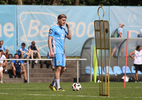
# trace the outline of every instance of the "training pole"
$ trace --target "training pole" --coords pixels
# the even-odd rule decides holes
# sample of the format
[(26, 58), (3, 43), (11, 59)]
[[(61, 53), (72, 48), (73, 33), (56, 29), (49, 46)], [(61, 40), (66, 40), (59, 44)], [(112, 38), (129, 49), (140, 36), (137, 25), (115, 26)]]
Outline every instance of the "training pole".
[(128, 48), (128, 44), (129, 34), (129, 30), (127, 33), (127, 41), (126, 48), (126, 52), (125, 65), (125, 70), (124, 83), (124, 87), (125, 89), (126, 77), (126, 70), (127, 62), (127, 58)]
[(94, 45), (94, 83), (96, 83), (97, 77), (97, 70), (98, 62), (97, 58), (98, 54), (98, 51), (96, 51), (96, 47)]

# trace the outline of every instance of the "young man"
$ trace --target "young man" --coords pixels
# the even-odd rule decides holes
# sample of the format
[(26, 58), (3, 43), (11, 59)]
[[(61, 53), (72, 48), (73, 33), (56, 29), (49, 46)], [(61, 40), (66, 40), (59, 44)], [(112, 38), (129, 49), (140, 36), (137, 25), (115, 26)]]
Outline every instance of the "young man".
[[(36, 60), (37, 55), (39, 59), (41, 59), (40, 53), (36, 43), (34, 42), (36, 41), (32, 41), (30, 46), (28, 48), (29, 54), (29, 58), (31, 55), (32, 60), (34, 57)], [(32, 61), (32, 68), (34, 68), (34, 63), (37, 63), (37, 59), (36, 61)], [(40, 61), (40, 65), (41, 63), (40, 67), (42, 68), (42, 62)]]
[[(24, 78), (24, 83), (27, 83), (27, 76), (25, 68), (22, 60), (13, 60), (11, 63), (12, 67), (12, 71), (16, 79), (16, 74), (19, 74), (17, 73), (22, 74), (23, 74)], [(15, 59), (19, 59), (19, 58), (18, 54), (16, 54), (14, 55)], [(21, 68), (22, 65), (22, 70)]]
[(0, 65), (0, 83), (3, 83), (3, 68), (1, 62)]
[[(62, 14), (61, 13), (58, 17), (58, 23), (50, 28), (49, 32), (48, 43), (49, 48), (50, 52), (50, 57), (54, 58), (53, 59), (53, 66), (55, 66), (56, 67), (55, 72), (55, 78), (52, 83), (52, 84), (49, 85), (50, 88), (54, 91), (66, 91), (60, 87), (60, 77), (64, 71), (65, 69), (65, 60), (64, 47), (64, 43), (65, 37), (69, 39), (71, 39), (71, 34), (70, 30), (69, 25), (66, 21), (67, 18), (66, 15)], [(68, 34), (65, 29), (66, 28), (61, 27), (64, 26), (65, 23), (68, 31)], [(56, 88), (52, 85), (55, 84), (57, 84), (57, 87)]]
[(22, 43), (20, 49), (19, 47), (18, 52), (19, 58), (23, 58), (21, 59), (25, 58), (24, 59), (28, 56), (29, 59), (29, 54), (27, 49), (25, 48), (26, 44), (24, 43)]
[(7, 60), (2, 60), (5, 59), (6, 59), (6, 57), (3, 53), (3, 51), (0, 47), (0, 62), (3, 66), (4, 68), (5, 66), (5, 73), (7, 73), (7, 67), (8, 63)]
[[(124, 24), (123, 23), (119, 23), (118, 34), (118, 38), (122, 38), (123, 36), (123, 30)], [(118, 46), (119, 48), (120, 44), (121, 43), (117, 43), (115, 47), (113, 49), (111, 55), (112, 58), (114, 54), (117, 49)], [(122, 45), (121, 50), (122, 57), (124, 57), (124, 45)]]
[(9, 50), (3, 45), (3, 40), (1, 40), (0, 43), (0, 47), (3, 51), (3, 53), (6, 57), (7, 59), (8, 57), (9, 53), (8, 55)]

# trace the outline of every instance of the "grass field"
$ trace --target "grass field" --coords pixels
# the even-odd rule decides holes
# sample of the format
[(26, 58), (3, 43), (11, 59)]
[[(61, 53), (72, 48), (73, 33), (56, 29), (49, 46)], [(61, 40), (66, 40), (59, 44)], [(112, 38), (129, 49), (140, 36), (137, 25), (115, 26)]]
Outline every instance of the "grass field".
[(49, 83), (31, 83), (27, 84), (21, 83), (10, 83), (0, 84), (0, 100), (141, 100), (142, 98), (142, 83), (136, 83), (132, 82), (130, 83), (126, 83), (126, 87), (124, 88), (122, 82), (115, 82), (110, 83), (110, 97), (102, 97), (98, 95), (99, 93), (99, 84), (97, 83), (90, 82), (88, 83), (81, 83), (82, 87), (82, 90), (80, 91), (72, 91), (72, 89), (71, 87), (73, 83), (61, 83), (61, 85), (66, 91), (64, 92), (60, 91), (62, 92), (53, 91), (48, 88)]

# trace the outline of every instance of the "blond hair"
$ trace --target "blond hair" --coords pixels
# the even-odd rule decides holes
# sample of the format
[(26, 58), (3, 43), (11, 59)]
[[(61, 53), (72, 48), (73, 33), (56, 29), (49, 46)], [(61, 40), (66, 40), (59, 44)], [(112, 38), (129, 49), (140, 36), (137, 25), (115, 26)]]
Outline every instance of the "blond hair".
[(60, 14), (58, 17), (58, 19), (65, 18), (67, 18), (67, 16), (63, 14)]

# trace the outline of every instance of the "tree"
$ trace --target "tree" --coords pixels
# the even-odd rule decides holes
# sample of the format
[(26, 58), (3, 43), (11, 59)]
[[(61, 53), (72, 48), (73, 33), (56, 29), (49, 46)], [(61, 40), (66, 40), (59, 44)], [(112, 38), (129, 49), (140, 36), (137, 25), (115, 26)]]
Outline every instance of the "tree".
[(18, 5), (22, 5), (22, 0), (18, 0)]

